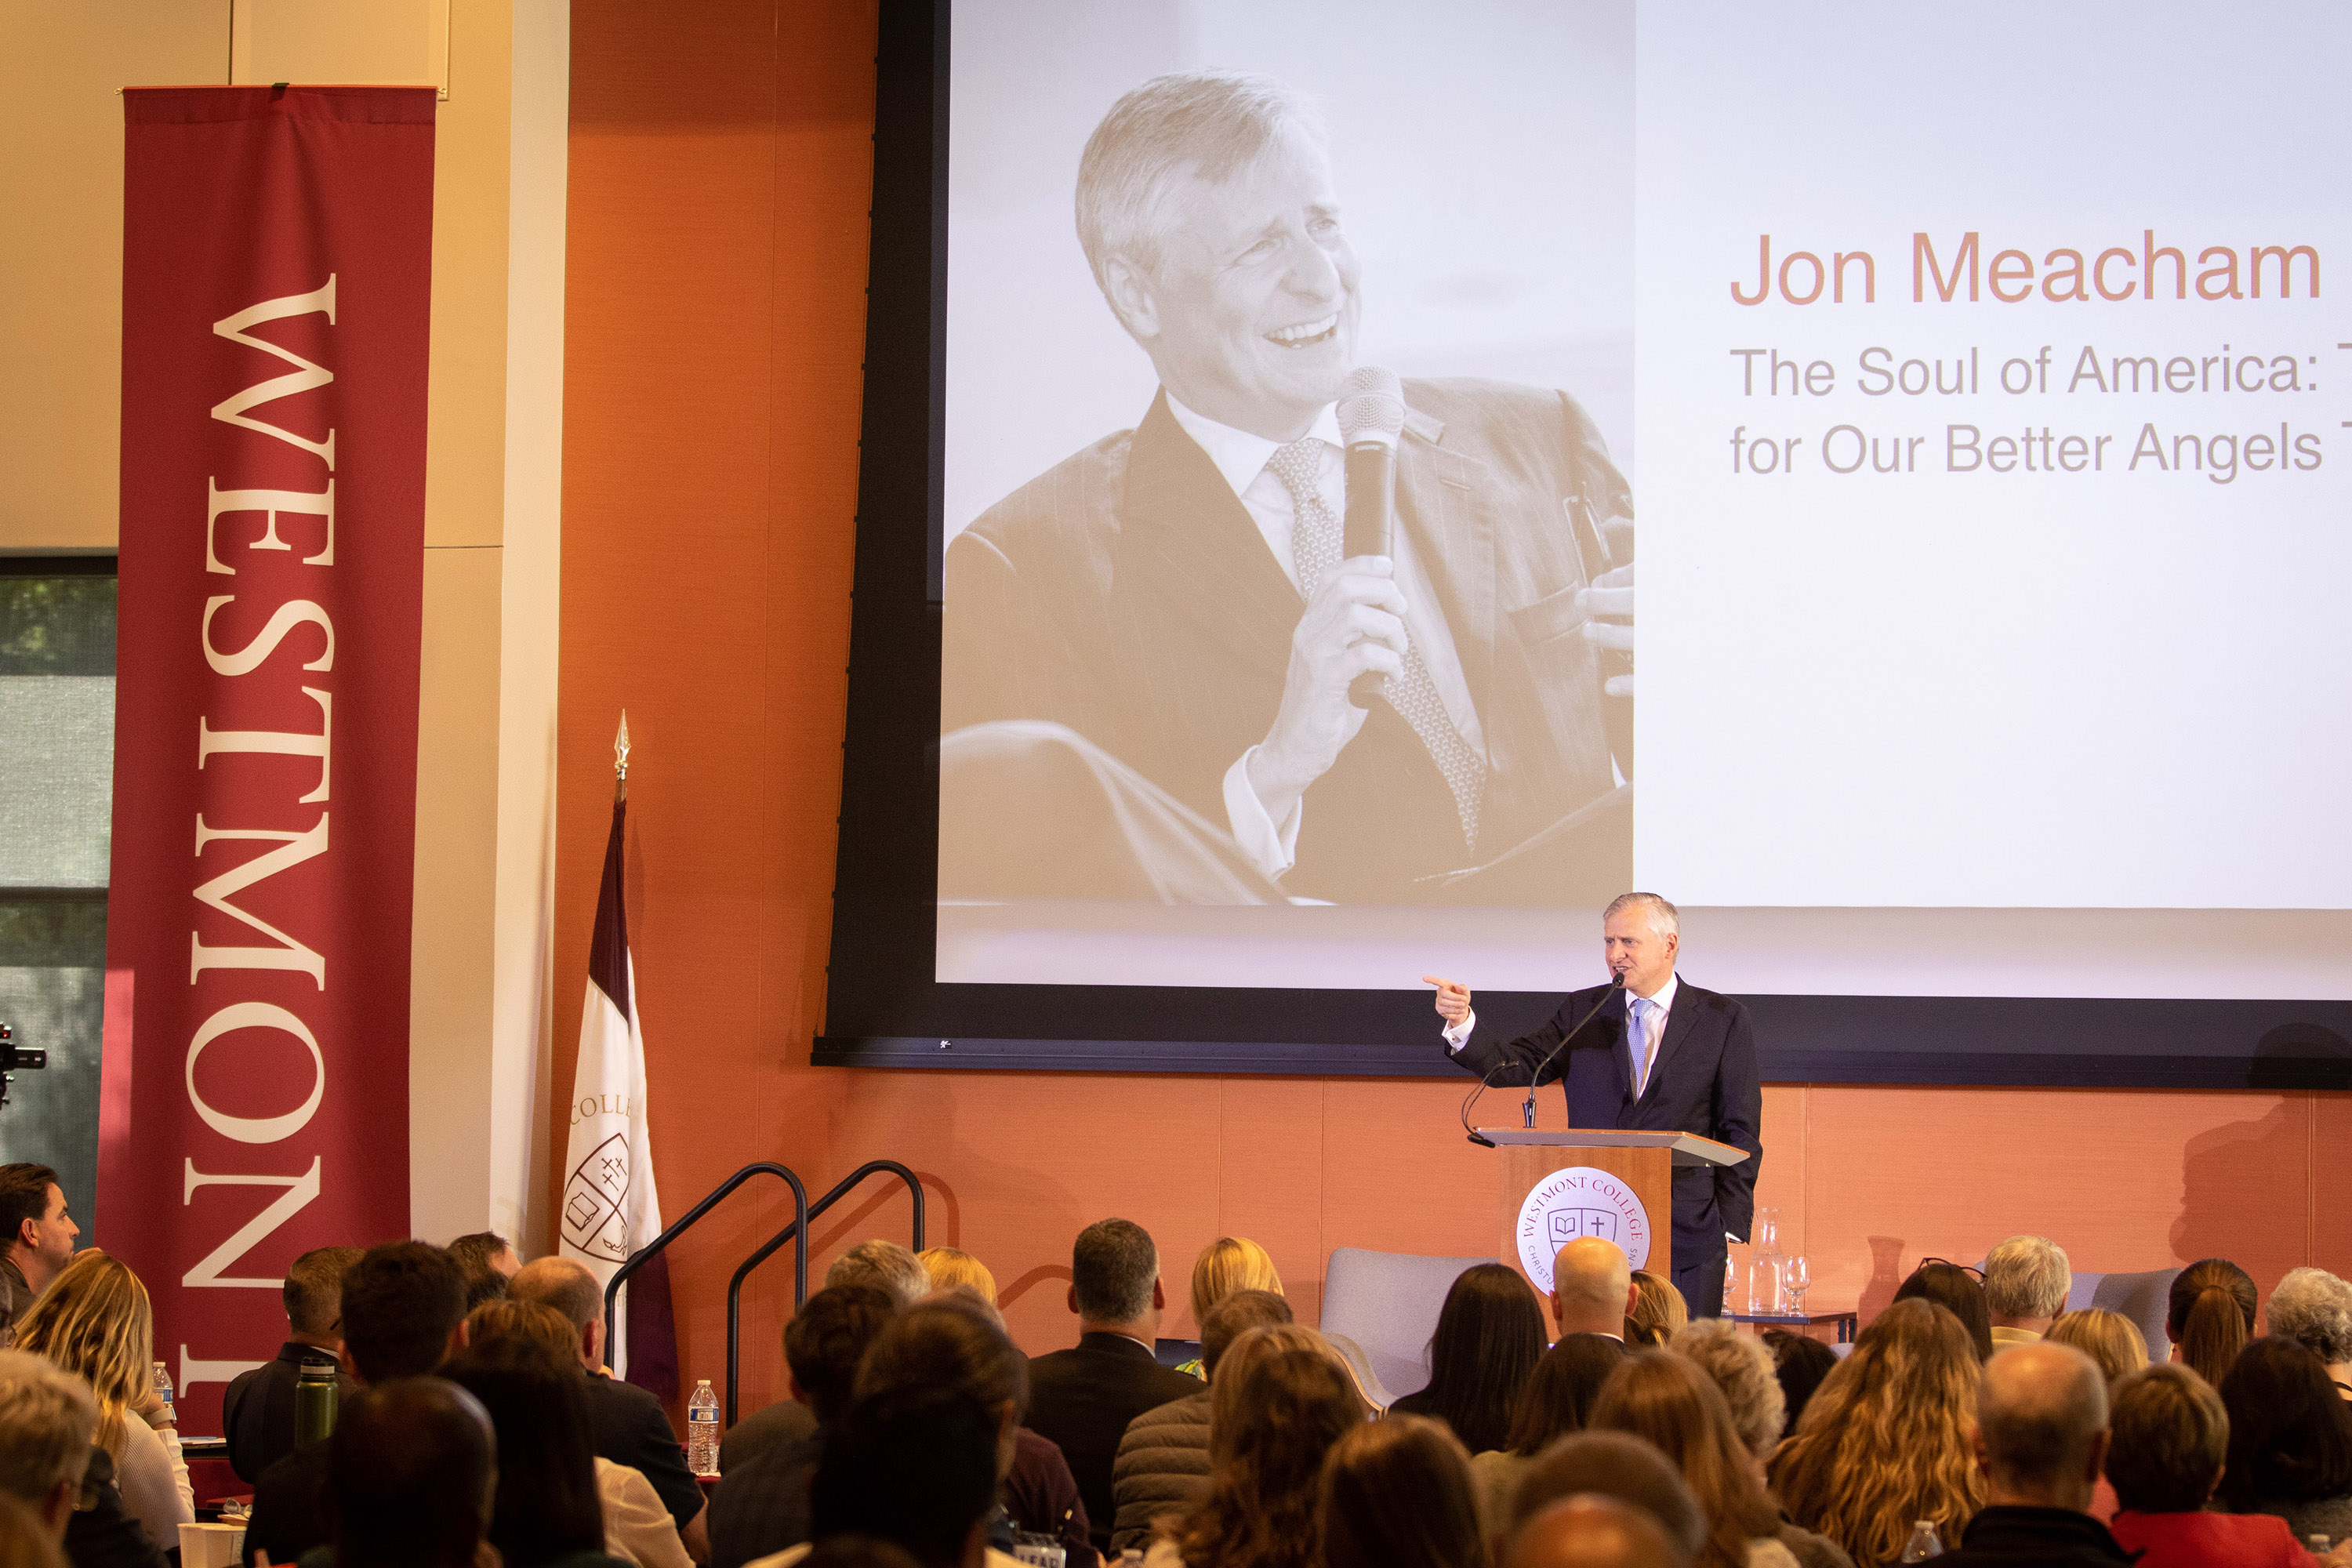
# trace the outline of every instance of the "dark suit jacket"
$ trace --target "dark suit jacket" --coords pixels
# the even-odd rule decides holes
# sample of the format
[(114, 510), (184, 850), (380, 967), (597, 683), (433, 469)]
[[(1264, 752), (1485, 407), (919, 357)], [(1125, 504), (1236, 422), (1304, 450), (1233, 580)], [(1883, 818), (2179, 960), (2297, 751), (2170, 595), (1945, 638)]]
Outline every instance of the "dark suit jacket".
[(760, 1446), (730, 1465), (710, 1495), (708, 1525), (711, 1552), (709, 1568), (734, 1568), (811, 1540), (811, 1482), (823, 1451), (824, 1427), (814, 1426), (806, 1432)]
[(1754, 1185), (1760, 1163), (1760, 1085), (1749, 1018), (1739, 1002), (1681, 979), (1644, 1093), (1634, 1100), (1622, 994), (1610, 985), (1573, 992), (1546, 1025), (1513, 1041), (1497, 1042), (1475, 1033), (1454, 1059), (1496, 1084), (1526, 1084), (1539, 1063), (1597, 1007), (1603, 1010), (1544, 1074), (1543, 1082), (1563, 1081), (1571, 1127), (1688, 1131), (1747, 1150), (1751, 1158), (1730, 1166), (1678, 1168), (1674, 1174), (1673, 1247), (1678, 1266), (1721, 1255), (1725, 1232), (1746, 1237), (1752, 1219)]
[(1147, 1410), (1201, 1391), (1200, 1379), (1159, 1366), (1152, 1351), (1119, 1334), (1087, 1333), (1076, 1348), (1052, 1352), (1031, 1361), (1031, 1400), (1025, 1426), (1057, 1445), (1077, 1486), (1089, 1523), (1089, 1538), (1098, 1552), (1108, 1547), (1116, 1513), (1113, 1480), (1117, 1449), (1129, 1422)]
[(293, 1563), (307, 1552), (331, 1542), (320, 1494), (329, 1474), (329, 1445), (322, 1442), (294, 1451), (270, 1466), (257, 1479), (245, 1541), (244, 1563), (254, 1563), (257, 1552), (267, 1552), (272, 1563)]
[[(1044, 720), (1066, 725), (1127, 763), (1212, 824), (1223, 825), (1223, 774), (1273, 723), (1303, 602), (1231, 487), (1171, 414), (1163, 393), (1138, 426), (1076, 455), (992, 508), (955, 539), (947, 554), (942, 731), (1000, 719)], [(1631, 517), (1626, 488), (1584, 412), (1562, 394), (1485, 381), (1412, 381), (1397, 473), (1397, 516), (1427, 571), (1463, 667), (1488, 752), (1489, 772), (1478, 843), (1465, 846), (1446, 784), (1409, 725), (1381, 701), (1331, 771), (1309, 789), (1288, 892), (1346, 900), (1414, 901), (1433, 895), (1419, 879), (1490, 860), (1573, 813), (1609, 799), (1614, 787), (1598, 657), (1584, 640), (1577, 595), (1601, 563), (1595, 520)], [(1570, 902), (1618, 890), (1630, 875), (1630, 835), (1622, 812), (1564, 886), (1554, 881), (1541, 901)]]
[(587, 1379), (595, 1454), (617, 1464), (633, 1467), (644, 1473), (682, 1531), (700, 1511), (705, 1500), (698, 1483), (688, 1468), (674, 1429), (659, 1399), (643, 1387), (593, 1373)]
[[(223, 1420), (231, 1464), (239, 1479), (257, 1484), (264, 1470), (294, 1450), (294, 1389), (304, 1362), (335, 1364), (334, 1353), (290, 1341), (282, 1345), (275, 1360), (238, 1374), (229, 1385), (224, 1403)], [(357, 1382), (338, 1373), (339, 1399), (348, 1402), (358, 1390)]]
[(719, 1473), (726, 1476), (761, 1452), (805, 1438), (817, 1428), (817, 1419), (811, 1408), (796, 1400), (783, 1398), (747, 1416), (725, 1431), (721, 1439), (719, 1458)]
[[(119, 1491), (113, 1458), (101, 1447), (93, 1450), (84, 1479), (84, 1493), (91, 1499), (91, 1508), (76, 1510), (69, 1516), (63, 1542), (65, 1556), (74, 1568), (165, 1568), (166, 1558), (138, 1520), (130, 1514)], [(176, 1552), (176, 1536), (169, 1545)]]

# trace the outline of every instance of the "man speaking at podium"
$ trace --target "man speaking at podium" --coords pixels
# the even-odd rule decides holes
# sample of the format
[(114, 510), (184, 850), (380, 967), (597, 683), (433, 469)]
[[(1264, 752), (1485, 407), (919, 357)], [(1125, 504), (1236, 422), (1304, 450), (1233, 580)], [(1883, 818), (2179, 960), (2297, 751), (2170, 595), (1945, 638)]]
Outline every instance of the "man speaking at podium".
[(1675, 906), (1654, 893), (1628, 892), (1616, 898), (1604, 911), (1604, 956), (1613, 982), (1570, 994), (1552, 1018), (1530, 1034), (1507, 1042), (1473, 1038), (1476, 1022), (1468, 986), (1432, 975), (1448, 1051), (1462, 1066), (1496, 1085), (1561, 1080), (1572, 1128), (1685, 1131), (1744, 1149), (1751, 1158), (1728, 1166), (1676, 1168), (1673, 1177), (1672, 1276), (1694, 1319), (1721, 1315), (1728, 1240), (1747, 1241), (1760, 1158), (1760, 1089), (1750, 1021), (1738, 1001), (1678, 980), (1679, 920)]

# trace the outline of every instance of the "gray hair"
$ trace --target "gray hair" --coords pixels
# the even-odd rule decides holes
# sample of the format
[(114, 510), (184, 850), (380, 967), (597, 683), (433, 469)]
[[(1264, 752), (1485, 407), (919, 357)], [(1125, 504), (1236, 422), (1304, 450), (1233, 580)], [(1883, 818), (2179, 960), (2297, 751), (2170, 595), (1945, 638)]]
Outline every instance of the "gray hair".
[(36, 1353), (0, 1351), (0, 1490), (28, 1503), (39, 1503), (62, 1480), (79, 1488), (89, 1461), (99, 1417), (96, 1401), (85, 1382)]
[(1643, 891), (1630, 891), (1614, 898), (1603, 911), (1603, 922), (1629, 910), (1639, 909), (1643, 911), (1653, 930), (1662, 935), (1679, 935), (1679, 914), (1675, 906), (1659, 894)]
[(1786, 1394), (1780, 1383), (1773, 1355), (1759, 1338), (1738, 1332), (1736, 1324), (1718, 1319), (1694, 1320), (1674, 1336), (1667, 1348), (1671, 1352), (1693, 1362), (1715, 1383), (1728, 1403), (1735, 1428), (1751, 1453), (1761, 1458), (1769, 1456), (1780, 1441), (1787, 1420)]
[(1098, 285), (1106, 286), (1106, 261), (1114, 254), (1127, 255), (1150, 270), (1157, 267), (1165, 229), (1164, 200), (1171, 180), (1184, 173), (1215, 184), (1248, 166), (1286, 136), (1300, 135), (1320, 148), (1326, 133), (1308, 103), (1285, 84), (1265, 76), (1215, 70), (1168, 74), (1153, 78), (1119, 98), (1090, 136), (1081, 158), (1075, 194), (1077, 234)]
[(1990, 1252), (1984, 1276), (1984, 1289), (1990, 1312), (2005, 1317), (2052, 1318), (2063, 1311), (2072, 1283), (2069, 1256), (2053, 1241), (2038, 1236), (2019, 1235), (2001, 1241)]
[(1142, 1226), (1126, 1219), (1109, 1218), (1088, 1226), (1077, 1236), (1073, 1251), (1073, 1286), (1080, 1318), (1096, 1322), (1129, 1322), (1140, 1318), (1150, 1309), (1153, 1289), (1159, 1279), (1159, 1261), (1155, 1242)]
[(900, 1308), (909, 1307), (932, 1290), (929, 1268), (911, 1250), (896, 1243), (877, 1238), (860, 1244), (834, 1262), (825, 1277), (826, 1287), (852, 1284), (874, 1286), (890, 1295)]
[(2271, 1332), (2295, 1340), (2331, 1366), (2352, 1360), (2352, 1285), (2329, 1271), (2305, 1266), (2286, 1273), (2268, 1300), (2268, 1325)]

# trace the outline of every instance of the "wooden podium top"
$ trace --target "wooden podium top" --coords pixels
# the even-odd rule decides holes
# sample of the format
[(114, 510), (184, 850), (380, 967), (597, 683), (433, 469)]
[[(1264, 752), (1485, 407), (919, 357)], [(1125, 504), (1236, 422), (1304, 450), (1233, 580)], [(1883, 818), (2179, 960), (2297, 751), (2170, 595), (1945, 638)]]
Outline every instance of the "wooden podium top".
[(1608, 1148), (1658, 1148), (1669, 1151), (1675, 1167), (1734, 1164), (1749, 1158), (1747, 1151), (1688, 1132), (1601, 1130), (1548, 1131), (1517, 1129), (1480, 1128), (1478, 1132), (1496, 1145)]

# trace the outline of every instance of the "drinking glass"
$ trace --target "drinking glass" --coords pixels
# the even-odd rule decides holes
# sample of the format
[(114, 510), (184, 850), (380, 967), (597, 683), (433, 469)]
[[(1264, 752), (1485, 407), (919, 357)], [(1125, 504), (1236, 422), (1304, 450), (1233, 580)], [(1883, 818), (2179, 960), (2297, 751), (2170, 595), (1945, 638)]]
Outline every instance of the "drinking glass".
[(1783, 1289), (1789, 1299), (1791, 1312), (1801, 1314), (1804, 1310), (1803, 1298), (1811, 1284), (1808, 1259), (1802, 1255), (1794, 1255), (1788, 1259), (1783, 1271)]

